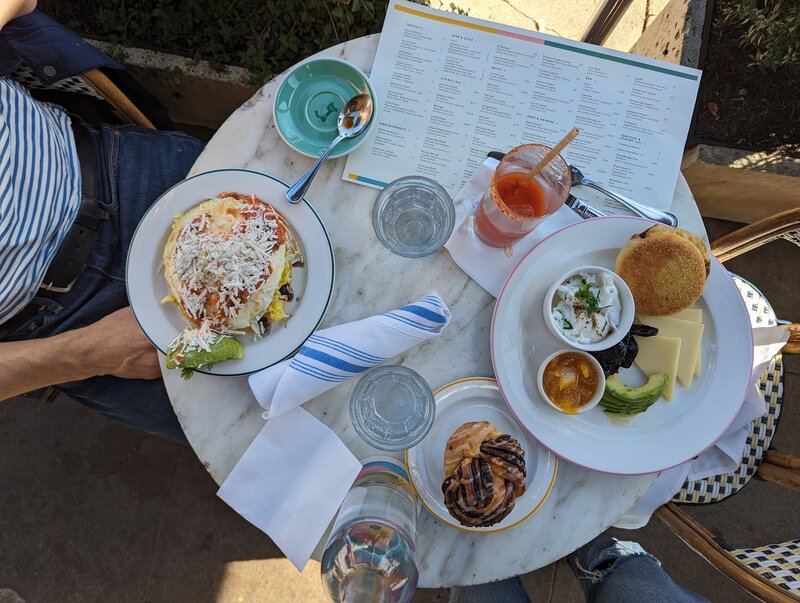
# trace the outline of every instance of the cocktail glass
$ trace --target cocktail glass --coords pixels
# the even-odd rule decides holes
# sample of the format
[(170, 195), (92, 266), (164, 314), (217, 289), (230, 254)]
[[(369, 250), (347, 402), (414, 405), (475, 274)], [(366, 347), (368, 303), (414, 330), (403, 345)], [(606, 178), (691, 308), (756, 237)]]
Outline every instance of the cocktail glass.
[(502, 159), (492, 175), (491, 184), (482, 197), (474, 213), (474, 226), (477, 237), (485, 244), (495, 247), (507, 246), (528, 234), (547, 217), (557, 211), (567, 199), (571, 184), (570, 172), (566, 162), (559, 154), (531, 179), (527, 175), (551, 149), (547, 146), (538, 144), (525, 144), (514, 148)]

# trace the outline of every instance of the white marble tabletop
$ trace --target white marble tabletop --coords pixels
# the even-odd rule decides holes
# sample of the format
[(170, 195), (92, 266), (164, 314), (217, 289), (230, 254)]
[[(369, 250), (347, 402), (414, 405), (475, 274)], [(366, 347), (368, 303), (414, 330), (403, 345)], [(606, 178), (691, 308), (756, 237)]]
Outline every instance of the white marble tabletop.
[[(393, 255), (379, 244), (371, 224), (371, 210), (377, 191), (341, 180), (345, 158), (327, 162), (306, 194), (326, 225), (334, 247), (337, 270), (334, 296), (322, 326), (331, 326), (389, 310), (436, 290), (453, 311), (452, 323), (441, 336), (423, 344), (394, 360), (419, 372), (435, 390), (453, 380), (471, 376), (492, 376), (489, 346), (489, 327), (495, 300), (463, 272), (444, 249), (425, 259), (406, 259)], [(515, 529), (494, 534), (474, 535), (447, 527), (423, 510), (418, 523), (418, 545), (421, 588), (483, 583), (534, 570), (559, 559), (599, 534), (632, 506), (654, 481), (656, 474), (624, 477), (595, 473), (562, 461), (552, 493), (537, 513)], [(243, 377), (212, 377), (198, 374), (190, 381), (181, 380), (176, 371), (161, 371), (179, 420), (194, 450), (217, 483), (222, 483), (263, 425), (260, 410)], [(296, 153), (281, 141), (273, 123), (273, 96), (282, 77), (278, 75), (228, 118), (193, 166), (192, 174), (218, 168), (248, 168), (265, 172), (287, 182), (295, 181), (313, 161)], [(359, 458), (377, 453), (355, 435), (346, 408), (354, 383), (345, 383), (303, 406), (331, 427)], [(342, 57), (370, 74), (379, 36), (373, 35), (339, 45), (317, 55)], [(704, 233), (700, 216), (686, 184), (681, 177), (672, 209), (687, 228)]]

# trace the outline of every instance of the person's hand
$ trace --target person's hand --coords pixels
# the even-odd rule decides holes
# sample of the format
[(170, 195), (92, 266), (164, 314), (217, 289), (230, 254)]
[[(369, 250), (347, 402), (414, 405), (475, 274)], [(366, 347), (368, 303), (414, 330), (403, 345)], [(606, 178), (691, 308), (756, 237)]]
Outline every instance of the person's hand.
[(126, 307), (112, 313), (95, 323), (82, 329), (81, 337), (82, 343), (88, 347), (87, 352), (91, 372), (95, 375), (109, 375), (130, 379), (154, 379), (161, 376), (157, 351), (146, 337), (136, 321), (130, 308)]
[(29, 13), (36, 9), (37, 0), (2, 0), (0, 3), (0, 28), (10, 21), (18, 17)]

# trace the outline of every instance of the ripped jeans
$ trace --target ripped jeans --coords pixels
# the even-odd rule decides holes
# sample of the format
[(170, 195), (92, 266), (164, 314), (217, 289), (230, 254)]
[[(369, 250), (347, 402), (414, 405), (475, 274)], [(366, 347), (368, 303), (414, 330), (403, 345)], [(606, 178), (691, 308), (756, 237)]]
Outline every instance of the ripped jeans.
[[(657, 559), (643, 550), (637, 543), (618, 541), (608, 538), (595, 540), (582, 555), (583, 559), (573, 557), (570, 562), (584, 590), (588, 603), (694, 603), (709, 602), (705, 598), (678, 585), (665, 573)], [(502, 581), (467, 587), (453, 587), (450, 592), (450, 603), (531, 603), (519, 577), (514, 577)]]

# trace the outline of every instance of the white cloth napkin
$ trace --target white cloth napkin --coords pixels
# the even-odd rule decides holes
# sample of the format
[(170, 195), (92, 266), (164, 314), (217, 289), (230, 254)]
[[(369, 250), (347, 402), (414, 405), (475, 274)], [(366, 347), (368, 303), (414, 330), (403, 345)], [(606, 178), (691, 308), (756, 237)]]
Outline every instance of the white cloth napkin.
[(686, 479), (698, 480), (722, 473), (728, 473), (736, 470), (740, 463), (752, 421), (766, 412), (767, 408), (766, 402), (760, 392), (757, 383), (761, 375), (771, 360), (785, 344), (789, 335), (788, 330), (777, 327), (753, 328), (754, 352), (754, 364), (749, 392), (738, 415), (724, 435), (713, 446), (691, 461), (662, 472), (650, 488), (637, 503), (614, 524), (617, 528), (636, 529), (647, 524), (652, 514), (656, 509), (670, 500), (680, 490)]
[(442, 298), (432, 293), (398, 309), (357, 321), (324, 329), (312, 335), (293, 358), (249, 376), (249, 385), (259, 404), (265, 409), (264, 418), (271, 419), (321, 394), (335, 386), (441, 333), (450, 321), (451, 313)]
[(268, 421), (219, 489), (218, 496), (247, 520), (267, 534), (300, 572), (304, 567), (361, 469), (361, 464), (332, 430), (302, 409), (295, 408), (279, 417)]
[(504, 248), (495, 248), (483, 244), (474, 233), (474, 222), (472, 214), (490, 183), (492, 173), (499, 162), (492, 158), (487, 158), (453, 200), (456, 210), (455, 229), (445, 246), (457, 264), (490, 294), (497, 297), (508, 275), (528, 250), (552, 233), (581, 219), (573, 210), (564, 206), (537, 226), (533, 231), (512, 245), (512, 255), (508, 256)]

